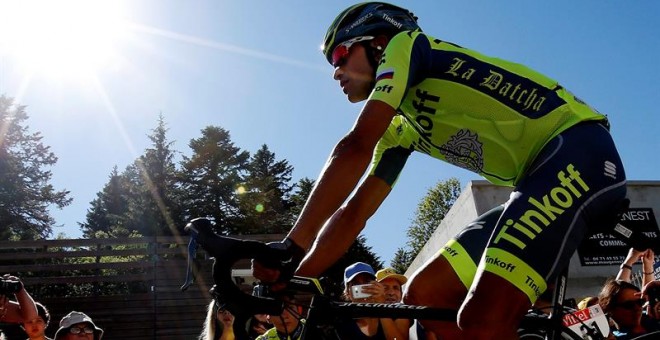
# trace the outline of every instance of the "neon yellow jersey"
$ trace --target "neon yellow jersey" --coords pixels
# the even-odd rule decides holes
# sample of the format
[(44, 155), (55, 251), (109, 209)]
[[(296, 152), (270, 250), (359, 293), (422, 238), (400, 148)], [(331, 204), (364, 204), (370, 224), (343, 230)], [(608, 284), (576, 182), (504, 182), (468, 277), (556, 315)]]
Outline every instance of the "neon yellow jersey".
[(369, 99), (383, 101), (398, 111), (389, 128), (376, 147), (370, 173), (382, 178), (392, 185), (398, 176), (408, 155), (415, 150), (475, 172), (495, 184), (513, 186), (520, 180), (529, 165), (547, 142), (569, 127), (584, 121), (606, 121), (606, 117), (591, 108), (553, 80), (525, 66), (482, 54), (429, 36), (419, 31), (398, 33), (388, 44), (376, 73), (376, 83)]
[(293, 339), (289, 336), (285, 338), (280, 337), (280, 336), (277, 331), (274, 327), (267, 331), (263, 334), (254, 339), (257, 340), (299, 340), (301, 335), (299, 335)]

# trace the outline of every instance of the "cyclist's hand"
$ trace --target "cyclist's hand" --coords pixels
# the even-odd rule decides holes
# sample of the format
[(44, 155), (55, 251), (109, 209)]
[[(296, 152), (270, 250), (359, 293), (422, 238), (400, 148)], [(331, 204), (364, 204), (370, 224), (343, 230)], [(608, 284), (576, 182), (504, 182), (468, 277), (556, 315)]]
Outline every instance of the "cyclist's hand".
[(285, 238), (282, 242), (273, 242), (266, 244), (272, 251), (266, 258), (252, 259), (252, 272), (255, 277), (263, 282), (272, 284), (271, 287), (275, 291), (284, 286), (289, 279), (294, 275), (295, 271), (302, 260), (305, 254), (304, 250), (289, 238)]

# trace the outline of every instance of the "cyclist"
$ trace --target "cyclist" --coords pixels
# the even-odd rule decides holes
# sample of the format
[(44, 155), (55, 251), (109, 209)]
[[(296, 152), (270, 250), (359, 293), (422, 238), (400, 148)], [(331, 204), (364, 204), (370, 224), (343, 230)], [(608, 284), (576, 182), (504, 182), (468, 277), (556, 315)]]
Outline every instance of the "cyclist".
[(294, 227), (283, 241), (270, 245), (288, 255), (278, 269), (259, 262), (253, 263), (253, 273), (262, 280), (274, 281), (292, 274), (295, 266), (301, 261), (296, 273), (305, 276), (319, 276), (346, 251), (391, 190), (409, 155), (417, 151), (475, 172), (495, 184), (513, 187), (509, 201), (469, 226), (412, 276), (404, 294), (404, 302), (460, 310), (457, 323), (424, 324), (437, 334), (453, 339), (515, 338), (517, 324), (530, 306), (545, 290), (548, 281), (566, 265), (588, 228), (602, 225), (612, 219), (626, 193), (624, 168), (608, 130), (607, 118), (587, 105), (554, 80), (522, 65), (489, 56), (431, 36), (422, 31), (415, 16), (406, 9), (379, 1), (353, 5), (341, 12), (329, 27), (324, 39), (323, 53), (334, 69), (334, 78), (351, 103), (366, 101), (353, 127), (334, 147)]

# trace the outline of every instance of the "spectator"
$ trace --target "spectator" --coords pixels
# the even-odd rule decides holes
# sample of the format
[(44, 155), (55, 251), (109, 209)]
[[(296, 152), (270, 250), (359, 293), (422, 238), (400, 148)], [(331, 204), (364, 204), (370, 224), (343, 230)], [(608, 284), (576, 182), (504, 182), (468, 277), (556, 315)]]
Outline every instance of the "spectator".
[(407, 278), (403, 275), (399, 274), (392, 268), (386, 268), (379, 270), (376, 274), (376, 280), (382, 284), (384, 288), (385, 300), (386, 303), (400, 303), (402, 296), (402, 286), (407, 282)]
[(633, 282), (633, 268), (632, 266), (640, 260), (642, 261), (642, 279), (641, 286), (643, 287), (654, 279), (653, 275), (654, 259), (654, 252), (650, 249), (643, 251), (639, 251), (631, 247), (623, 263), (621, 264), (620, 269), (616, 277), (617, 280), (623, 280), (629, 282)]
[(579, 303), (578, 301), (577, 308), (579, 310), (581, 310), (594, 305), (598, 304), (598, 297), (596, 296), (591, 296), (583, 298)]
[[(38, 315), (34, 301), (23, 285), (22, 281), (18, 278), (9, 274), (4, 274), (0, 281), (0, 323), (17, 324), (21, 324), (25, 320), (30, 320), (35, 319)], [(12, 301), (8, 298), (12, 295), (15, 297), (17, 301)]]
[(45, 336), (45, 330), (48, 326), (50, 319), (50, 315), (48, 311), (44, 305), (39, 302), (35, 303), (37, 309), (38, 315), (35, 319), (28, 319), (24, 320), (22, 324), (25, 331), (29, 339), (30, 340), (53, 340)]
[(654, 320), (658, 323), (660, 323), (660, 281), (654, 280), (645, 285), (642, 291), (643, 295), (647, 297), (646, 313), (649, 318)]
[[(267, 315), (268, 319), (274, 326), (263, 334), (257, 337), (256, 340), (299, 340), (302, 334), (304, 325), (304, 320), (301, 319), (302, 307), (296, 304), (293, 294), (283, 297), (284, 302), (284, 309), (280, 315)], [(312, 335), (310, 338), (314, 338)]]
[[(402, 303), (402, 287), (407, 281), (406, 276), (399, 274), (392, 268), (385, 268), (376, 272), (376, 280), (383, 285), (385, 298), (385, 303)], [(394, 322), (399, 331), (404, 334), (408, 334), (410, 328), (414, 320), (408, 319), (395, 319)]]
[(617, 329), (613, 330), (614, 337), (621, 340), (629, 339), (659, 330), (658, 325), (642, 313), (642, 307), (644, 303), (640, 289), (631, 283), (621, 280), (607, 280), (598, 297), (599, 303), (603, 309), (612, 319), (616, 323)]
[(234, 317), (229, 311), (220, 308), (215, 299), (207, 306), (207, 314), (202, 332), (199, 337), (199, 340), (234, 340), (235, 338), (233, 327)]
[(269, 329), (274, 326), (268, 321), (268, 316), (265, 314), (256, 314), (249, 319), (247, 330), (249, 339), (255, 339), (259, 336), (263, 334)]
[[(371, 266), (362, 262), (357, 262), (345, 268), (344, 277), (344, 287), (345, 285), (344, 297), (347, 301), (356, 302), (381, 303), (385, 302), (384, 286), (376, 280), (376, 274)], [(401, 332), (393, 320), (388, 318), (361, 318), (342, 322), (338, 328), (338, 332), (341, 338), (352, 339), (399, 339), (408, 339), (408, 331)], [(366, 297), (359, 297), (358, 293), (364, 293), (369, 295)], [(356, 292), (354, 288), (361, 291)]]
[(95, 325), (92, 319), (84, 313), (76, 311), (72, 311), (61, 319), (59, 325), (60, 327), (57, 331), (54, 338), (56, 340), (78, 340), (82, 339), (93, 340), (100, 340), (103, 335), (103, 330)]

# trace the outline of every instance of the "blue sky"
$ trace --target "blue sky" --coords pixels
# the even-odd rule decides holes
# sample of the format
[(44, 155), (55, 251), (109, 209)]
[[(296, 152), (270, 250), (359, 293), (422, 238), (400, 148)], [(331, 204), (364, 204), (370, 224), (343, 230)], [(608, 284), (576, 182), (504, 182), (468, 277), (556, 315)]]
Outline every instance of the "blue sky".
[[(70, 189), (74, 204), (53, 212), (59, 226), (54, 231), (72, 237), (81, 236), (76, 223), (83, 221), (90, 202), (105, 184), (114, 165), (122, 170), (150, 145), (147, 136), (155, 126), (159, 113), (164, 114), (175, 149), (189, 155), (187, 143), (209, 124), (228, 129), (237, 147), (253, 152), (266, 143), (279, 159), (286, 159), (295, 167), (294, 180), (304, 177), (316, 178), (333, 145), (351, 126), (362, 105), (349, 103), (332, 77), (332, 70), (318, 50), (327, 26), (339, 12), (354, 2), (286, 0), (274, 2), (259, 1), (163, 0), (102, 1), (60, 0), (51, 8), (48, 1), (0, 1), (0, 92), (27, 106), (31, 131), (40, 131), (60, 161), (52, 168), (55, 187)], [(595, 1), (465, 1), (401, 1), (396, 4), (412, 9), (426, 33), (490, 55), (523, 63), (553, 78), (611, 119), (612, 128), (630, 180), (658, 180), (660, 72), (658, 38), (660, 34), (660, 1), (615, 2)], [(413, 155), (393, 192), (365, 229), (368, 242), (383, 261), (389, 262), (397, 248), (403, 246), (416, 205), (431, 186), (450, 177), (458, 177), (463, 185), (479, 176), (419, 154)]]

